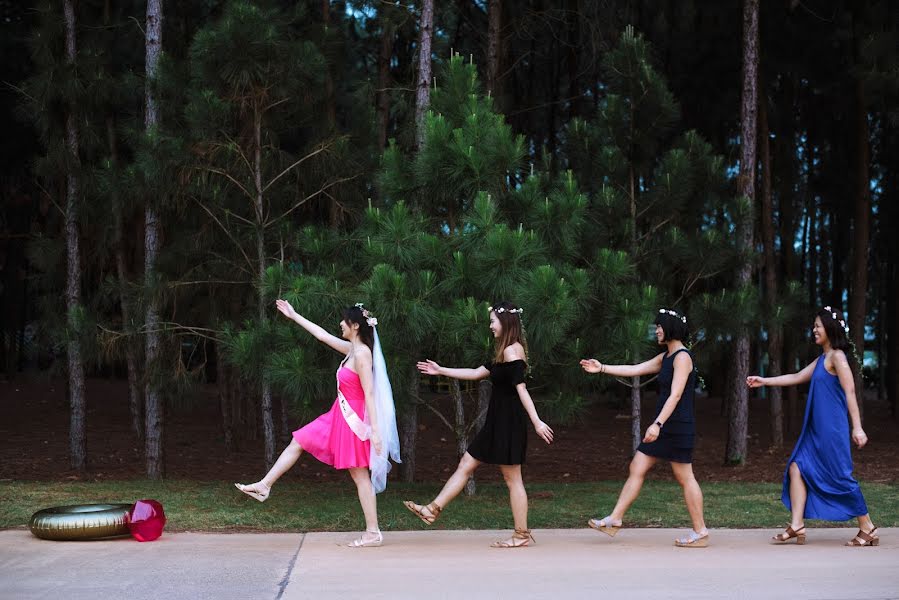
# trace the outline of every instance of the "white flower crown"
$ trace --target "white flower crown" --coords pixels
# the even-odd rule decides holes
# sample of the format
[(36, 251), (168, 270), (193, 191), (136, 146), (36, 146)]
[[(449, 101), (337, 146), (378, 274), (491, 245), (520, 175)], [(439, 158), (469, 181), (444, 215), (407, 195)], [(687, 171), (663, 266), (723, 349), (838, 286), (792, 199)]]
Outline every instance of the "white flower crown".
[(502, 313), (507, 312), (514, 314), (518, 314), (523, 313), (523, 308), (516, 308), (508, 309), (501, 307), (495, 309), (492, 306), (488, 308), (488, 312), (492, 311), (498, 314)]
[[(831, 313), (832, 319), (836, 321), (837, 319), (837, 313), (833, 310), (831, 306), (825, 306), (823, 309)], [(849, 327), (843, 319), (839, 319), (838, 321), (840, 325), (848, 335), (849, 331)]]
[(375, 327), (378, 323), (378, 320), (371, 314), (369, 310), (364, 307), (363, 303), (356, 303), (355, 307), (359, 308), (366, 319), (367, 324), (371, 327)]
[(682, 323), (686, 324), (687, 320), (685, 316), (679, 314), (675, 311), (663, 308), (658, 310), (660, 314), (668, 314), (675, 317), (682, 321)]

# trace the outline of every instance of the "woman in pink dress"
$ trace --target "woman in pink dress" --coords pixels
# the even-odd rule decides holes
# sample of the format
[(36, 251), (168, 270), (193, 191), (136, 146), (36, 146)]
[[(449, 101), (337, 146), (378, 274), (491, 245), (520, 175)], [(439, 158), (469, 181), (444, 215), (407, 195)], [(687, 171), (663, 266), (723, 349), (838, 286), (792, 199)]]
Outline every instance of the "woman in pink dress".
[(301, 326), (317, 339), (345, 356), (337, 372), (337, 398), (329, 411), (293, 433), (293, 439), (263, 479), (250, 485), (235, 484), (239, 490), (261, 502), (266, 500), (274, 483), (295, 464), (304, 451), (336, 469), (346, 469), (355, 483), (366, 523), (366, 531), (349, 546), (354, 547), (380, 546), (383, 540), (378, 524), (375, 494), (384, 490), (391, 459), (399, 463), (399, 445), (392, 394), (376, 329), (377, 321), (361, 303), (345, 309), (340, 324), (342, 340), (297, 313), (287, 301), (279, 299), (276, 303), (280, 312)]

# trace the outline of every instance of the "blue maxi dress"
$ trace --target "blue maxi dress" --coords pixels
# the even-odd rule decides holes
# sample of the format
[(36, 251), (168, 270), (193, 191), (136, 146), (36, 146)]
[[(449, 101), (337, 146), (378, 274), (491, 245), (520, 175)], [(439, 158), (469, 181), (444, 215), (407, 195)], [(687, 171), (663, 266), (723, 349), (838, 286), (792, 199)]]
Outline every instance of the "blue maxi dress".
[(805, 518), (838, 521), (843, 521), (867, 514), (868, 510), (858, 483), (852, 476), (853, 466), (850, 447), (850, 437), (846, 397), (837, 376), (830, 374), (824, 366), (825, 356), (821, 355), (817, 360), (811, 380), (802, 431), (787, 464), (783, 480), (782, 501), (787, 509), (791, 509), (789, 490), (789, 464), (796, 462), (807, 488), (807, 498), (804, 514)]

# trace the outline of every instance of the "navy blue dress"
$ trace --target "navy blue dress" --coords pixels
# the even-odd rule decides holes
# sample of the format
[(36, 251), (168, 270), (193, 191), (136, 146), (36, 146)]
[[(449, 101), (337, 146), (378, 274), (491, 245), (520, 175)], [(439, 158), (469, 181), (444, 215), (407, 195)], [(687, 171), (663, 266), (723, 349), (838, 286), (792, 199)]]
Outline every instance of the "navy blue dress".
[(488, 363), (484, 365), (490, 372), (492, 391), (484, 425), (468, 448), (468, 452), (473, 458), (486, 463), (506, 465), (515, 465), (524, 464), (527, 446), (527, 430), (529, 419), (518, 395), (516, 386), (525, 381), (527, 365), (523, 359), (500, 363)]
[[(674, 410), (662, 427), (658, 438), (650, 443), (643, 442), (638, 446), (637, 450), (647, 455), (677, 463), (692, 463), (695, 433), (694, 400), (696, 373), (695, 368), (690, 374), (680, 399)], [(657, 405), (653, 422), (657, 420), (664, 405), (670, 396), (674, 373), (674, 360), (677, 354), (685, 352), (692, 357), (686, 348), (682, 348), (669, 355), (664, 356), (658, 378), (659, 387)]]
[(846, 398), (837, 376), (829, 373), (824, 366), (825, 356), (821, 355), (817, 360), (811, 379), (802, 431), (787, 464), (783, 481), (782, 500), (787, 509), (791, 509), (789, 490), (789, 465), (795, 461), (808, 490), (804, 514), (805, 518), (842, 521), (867, 514), (868, 510), (858, 483), (852, 476), (853, 466), (850, 447), (850, 436)]

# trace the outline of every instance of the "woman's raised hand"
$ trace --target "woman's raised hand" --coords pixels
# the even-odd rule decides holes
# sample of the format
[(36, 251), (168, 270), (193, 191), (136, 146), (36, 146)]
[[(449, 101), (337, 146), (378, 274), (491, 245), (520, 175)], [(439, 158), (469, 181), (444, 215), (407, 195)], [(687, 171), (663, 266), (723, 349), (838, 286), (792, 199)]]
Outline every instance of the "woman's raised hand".
[(545, 423), (539, 420), (535, 425), (535, 431), (547, 444), (551, 444), (553, 440), (554, 433), (552, 429)]
[(584, 359), (579, 362), (583, 370), (589, 373), (600, 373), (602, 370), (602, 364), (598, 360), (594, 359)]
[(278, 310), (288, 318), (293, 319), (297, 314), (291, 304), (285, 300), (279, 298), (276, 302), (276, 306)]
[(755, 388), (762, 387), (765, 385), (763, 377), (759, 376), (752, 375), (747, 377), (746, 381), (748, 388)]
[(431, 360), (427, 360), (418, 362), (416, 366), (420, 372), (430, 375), (439, 375), (441, 367), (435, 362)]

